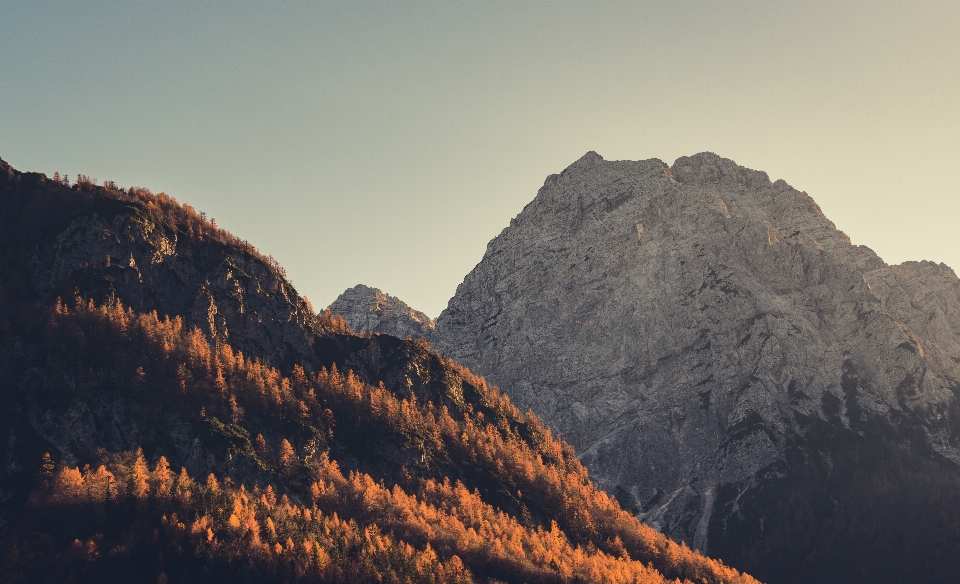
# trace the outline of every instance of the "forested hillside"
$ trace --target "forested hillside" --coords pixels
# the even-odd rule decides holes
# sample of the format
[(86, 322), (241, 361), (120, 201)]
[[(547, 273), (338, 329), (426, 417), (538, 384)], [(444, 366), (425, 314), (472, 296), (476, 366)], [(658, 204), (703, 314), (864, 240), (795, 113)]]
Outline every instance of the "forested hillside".
[(4, 462), (0, 484), (0, 580), (11, 582), (194, 582), (203, 581), (464, 582), (756, 582), (669, 539), (642, 524), (594, 486), (572, 449), (530, 413), (522, 414), (506, 397), (464, 368), (432, 351), (424, 341), (354, 334), (333, 314), (314, 315), (275, 263), (169, 196), (82, 179), (72, 185), (37, 174), (21, 174), (0, 162), (0, 425)]

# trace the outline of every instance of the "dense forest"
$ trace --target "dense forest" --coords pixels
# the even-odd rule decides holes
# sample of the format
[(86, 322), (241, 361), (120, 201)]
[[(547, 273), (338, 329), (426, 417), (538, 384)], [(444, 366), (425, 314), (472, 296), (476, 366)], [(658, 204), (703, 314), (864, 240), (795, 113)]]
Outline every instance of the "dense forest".
[[(7, 582), (191, 582), (203, 581), (434, 582), (756, 582), (752, 578), (671, 540), (639, 522), (592, 483), (572, 448), (529, 412), (523, 414), (502, 394), (466, 369), (432, 351), (425, 341), (353, 334), (335, 314), (314, 314), (305, 300), (295, 295), (278, 264), (171, 197), (84, 178), (74, 183), (16, 171), (0, 161), (0, 427), (6, 462), (0, 482), (0, 579)], [(258, 328), (227, 327), (254, 313), (258, 302), (279, 305), (308, 337), (308, 352), (282, 328), (290, 349), (280, 355)], [(72, 235), (88, 228), (87, 241), (105, 241), (130, 251), (64, 265)], [(178, 290), (191, 285), (213, 299), (205, 311), (175, 310)], [(205, 262), (216, 268), (226, 264), (237, 289), (229, 303), (219, 298)], [(165, 251), (134, 261), (144, 234), (167, 234), (150, 244)], [(164, 263), (174, 265), (170, 283), (149, 270)]]

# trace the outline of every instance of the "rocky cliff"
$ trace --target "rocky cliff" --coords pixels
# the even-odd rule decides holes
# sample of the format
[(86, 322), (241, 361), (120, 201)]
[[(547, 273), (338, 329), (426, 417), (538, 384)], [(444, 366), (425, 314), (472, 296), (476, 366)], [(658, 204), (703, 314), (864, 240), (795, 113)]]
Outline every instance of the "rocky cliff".
[[(68, 464), (95, 461), (101, 448), (114, 453), (164, 443), (170, 456), (196, 473), (227, 472), (263, 479), (256, 468), (236, 466), (237, 460), (217, 452), (209, 433), (178, 408), (166, 407), (154, 415), (118, 378), (117, 370), (139, 361), (149, 371), (148, 355), (125, 356), (96, 349), (101, 339), (91, 336), (69, 351), (83, 364), (64, 374), (56, 370), (65, 342), (51, 332), (47, 314), (57, 300), (72, 308), (77, 299), (100, 306), (120, 305), (145, 315), (155, 311), (160, 319), (178, 319), (185, 332), (197, 327), (213, 348), (228, 344), (248, 357), (287, 370), (296, 362), (312, 372), (328, 361), (313, 345), (325, 329), (276, 264), (250, 246), (206, 221), (201, 214), (163, 194), (155, 195), (144, 189), (119, 190), (112, 183), (104, 187), (82, 180), (71, 186), (35, 173), (19, 173), (0, 160), (0, 330), (4, 330), (0, 344), (0, 431), (4, 435), (3, 454), (6, 463), (0, 470), (0, 531), (4, 530), (11, 512), (15, 515), (36, 476), (32, 469), (43, 448)], [(185, 372), (184, 387), (191, 380)]]
[(343, 292), (329, 307), (332, 313), (342, 315), (346, 323), (352, 330), (370, 333), (383, 333), (403, 338), (409, 337), (429, 339), (435, 324), (433, 320), (423, 313), (413, 309), (403, 301), (380, 290), (360, 284)]
[[(549, 176), (533, 201), (489, 245), (481, 262), (468, 274), (438, 320), (431, 342), (443, 353), (487, 376), (523, 408), (529, 407), (573, 443), (595, 478), (644, 520), (675, 537), (773, 581), (851, 581), (868, 576), (878, 581), (906, 581), (934, 565), (933, 574), (949, 573), (960, 546), (960, 536), (944, 520), (942, 503), (960, 494), (960, 281), (949, 267), (926, 262), (889, 266), (867, 247), (851, 244), (807, 194), (708, 152), (679, 159), (671, 166), (659, 161), (605, 161), (592, 151), (558, 175)], [(897, 560), (882, 550), (897, 549)]]

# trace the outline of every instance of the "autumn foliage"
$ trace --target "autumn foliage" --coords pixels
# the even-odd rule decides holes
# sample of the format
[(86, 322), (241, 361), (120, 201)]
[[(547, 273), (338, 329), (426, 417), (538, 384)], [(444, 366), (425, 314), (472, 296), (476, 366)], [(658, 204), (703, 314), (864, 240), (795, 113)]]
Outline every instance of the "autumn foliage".
[[(106, 347), (103, 355), (114, 355), (124, 347), (136, 347), (141, 359), (114, 365), (126, 391), (143, 392), (144, 400), (170, 394), (228, 441), (230, 456), (253, 460), (267, 481), (246, 485), (228, 476), (191, 476), (185, 468), (176, 473), (161, 452), (148, 462), (143, 452), (103, 453), (99, 462), (81, 467), (44, 461), (40, 487), (30, 502), (46, 542), (10, 540), (5, 571), (11, 581), (35, 578), (58, 579), (110, 571), (125, 558), (149, 558), (155, 577), (205, 572), (225, 578), (242, 573), (261, 580), (299, 579), (335, 582), (659, 582), (674, 578), (696, 582), (754, 582), (751, 578), (670, 540), (634, 519), (594, 485), (572, 450), (531, 413), (521, 414), (506, 397), (464, 368), (431, 354), (443, 364), (448, 404), (421, 403), (415, 393), (404, 396), (333, 367), (310, 373), (296, 366), (288, 376), (221, 343), (213, 347), (198, 329), (188, 329), (180, 318), (136, 313), (117, 302), (101, 306), (77, 297), (69, 303), (58, 301), (51, 312), (48, 334), (67, 343), (95, 339)], [(358, 435), (400, 445), (410, 462), (390, 484), (356, 468), (346, 473), (332, 456)], [(288, 429), (288, 434), (251, 437), (242, 424), (255, 414), (263, 427)], [(476, 407), (463, 400), (464, 388), (474, 388), (483, 399)], [(370, 448), (362, 440), (355, 448)]]
[[(99, 303), (65, 286), (49, 293), (65, 295), (48, 305), (36, 293), (29, 263), (41, 243), (57, 237), (79, 216), (130, 214), (159, 225), (180, 241), (200, 242), (253, 255), (283, 277), (280, 265), (222, 229), (204, 215), (166, 195), (80, 177), (72, 186), (65, 178), (18, 174), (0, 163), (0, 347), (0, 411), (5, 443), (17, 445), (16, 459), (5, 463), (22, 483), (0, 482), (0, 497), (20, 497), (1, 509), (24, 509), (19, 515), (0, 515), (0, 581), (7, 582), (558, 582), (751, 582), (755, 580), (668, 539), (638, 521), (592, 483), (573, 450), (531, 413), (523, 413), (480, 377), (433, 352), (425, 342), (353, 334), (340, 316), (323, 311), (313, 321), (315, 361), (272, 365), (237, 350), (226, 336), (213, 340), (179, 316), (132, 310), (107, 293)], [(110, 272), (75, 273), (78, 290), (94, 277), (97, 290), (110, 290)], [(78, 441), (61, 445), (47, 429), (73, 423)], [(362, 367), (362, 355), (375, 355), (383, 370)]]

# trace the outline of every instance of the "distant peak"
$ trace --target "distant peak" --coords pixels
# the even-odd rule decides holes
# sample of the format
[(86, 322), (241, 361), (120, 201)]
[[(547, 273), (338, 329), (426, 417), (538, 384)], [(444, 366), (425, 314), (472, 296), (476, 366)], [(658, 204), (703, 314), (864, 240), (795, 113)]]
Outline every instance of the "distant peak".
[(684, 156), (676, 159), (670, 170), (675, 179), (683, 183), (690, 184), (728, 183), (734, 186), (741, 184), (748, 184), (752, 186), (769, 185), (770, 181), (768, 175), (764, 172), (752, 170), (741, 166), (734, 161), (720, 156), (712, 152), (701, 152), (691, 156)]
[(362, 284), (358, 284), (353, 287), (346, 290), (343, 294), (373, 295), (380, 294), (384, 293), (380, 289)]
[(737, 164), (731, 160), (722, 157), (713, 152), (709, 151), (704, 151), (697, 153), (690, 156), (679, 157), (678, 160), (685, 159), (695, 160), (712, 161), (724, 161)]
[(359, 284), (344, 291), (329, 307), (332, 313), (342, 315), (352, 330), (359, 332), (391, 334), (402, 338), (408, 335), (419, 338), (427, 338), (434, 327), (434, 320), (423, 313), (414, 309), (400, 299), (375, 288)]
[(689, 156), (684, 156), (677, 158), (671, 168), (673, 173), (694, 171), (698, 173), (705, 167), (710, 168), (720, 168), (727, 167), (736, 168), (740, 166), (734, 161), (724, 158), (712, 152), (705, 151)]
[(604, 161), (603, 157), (594, 151), (589, 151), (571, 165), (570, 167), (591, 166)]

